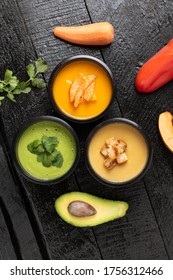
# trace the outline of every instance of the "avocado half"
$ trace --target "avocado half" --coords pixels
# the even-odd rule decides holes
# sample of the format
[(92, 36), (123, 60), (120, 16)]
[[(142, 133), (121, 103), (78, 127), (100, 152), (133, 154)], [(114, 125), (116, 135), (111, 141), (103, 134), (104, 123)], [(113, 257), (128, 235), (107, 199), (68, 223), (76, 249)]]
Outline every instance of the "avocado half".
[[(123, 217), (126, 213), (129, 207), (127, 203), (122, 201), (116, 201), (104, 199), (87, 193), (77, 192), (71, 192), (62, 195), (58, 198), (56, 199), (55, 204), (55, 208), (60, 217), (65, 221), (70, 224), (74, 226), (81, 227), (87, 227), (94, 226), (105, 223), (109, 221)], [(94, 214), (89, 216), (85, 216), (79, 217), (72, 215), (69, 211), (69, 205), (76, 201), (78, 201), (83, 202), (90, 205), (91, 206), (96, 210)]]

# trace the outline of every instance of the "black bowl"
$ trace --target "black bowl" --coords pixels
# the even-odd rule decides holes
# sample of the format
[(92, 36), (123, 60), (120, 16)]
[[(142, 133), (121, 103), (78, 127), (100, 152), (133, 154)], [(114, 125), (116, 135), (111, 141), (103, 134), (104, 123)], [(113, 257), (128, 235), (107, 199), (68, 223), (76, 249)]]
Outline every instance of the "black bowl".
[[(35, 183), (45, 185), (53, 184), (58, 183), (68, 178), (75, 169), (79, 160), (80, 153), (79, 148), (79, 141), (77, 136), (75, 132), (71, 126), (66, 122), (65, 121), (55, 117), (51, 116), (42, 116), (35, 118), (24, 124), (20, 130), (16, 135), (13, 141), (12, 151), (14, 162), (15, 165), (22, 175), (29, 180)], [(19, 142), (22, 136), (26, 131), (30, 127), (33, 125), (38, 126), (36, 125), (42, 122), (43, 126), (45, 121), (45, 127), (44, 131), (51, 131), (51, 138), (53, 135), (51, 129), (51, 123), (56, 126), (53, 128), (56, 132), (57, 131), (59, 127), (61, 134), (64, 130), (67, 136), (68, 134), (68, 139), (72, 139), (69, 141), (73, 141), (75, 152), (74, 160), (70, 167), (69, 167), (65, 173), (60, 176), (57, 174), (57, 177), (51, 178), (41, 178), (34, 175), (29, 172), (22, 164), (19, 158), (18, 149)], [(49, 173), (49, 167), (47, 167), (47, 171), (45, 172)], [(46, 128), (46, 123), (50, 125)], [(31, 167), (32, 164), (28, 161)], [(36, 128), (31, 129), (35, 131)], [(58, 173), (58, 167), (57, 169), (57, 173)], [(39, 163), (40, 165), (43, 163)]]
[[(152, 155), (153, 153), (151, 145), (146, 136), (143, 129), (136, 123), (130, 120), (123, 118), (114, 118), (102, 122), (93, 129), (89, 135), (86, 141), (86, 149), (85, 147), (86, 153), (86, 158), (85, 156), (86, 161), (86, 165), (91, 175), (98, 181), (103, 184), (107, 186), (113, 187), (117, 187), (129, 185), (136, 182), (142, 178), (146, 173), (150, 166), (152, 159)], [(146, 144), (147, 151), (147, 159), (144, 166), (139, 173), (138, 173), (133, 177), (127, 180), (118, 181), (114, 180), (112, 181), (105, 178), (100, 174), (98, 174), (92, 165), (89, 159), (89, 149), (91, 141), (97, 132), (104, 127), (105, 127), (110, 124), (115, 124), (113, 123), (118, 124), (117, 123), (129, 125), (139, 132), (143, 139)], [(105, 140), (108, 138), (106, 134), (105, 136)], [(116, 173), (116, 165), (114, 169)]]
[[(111, 71), (107, 65), (102, 61), (92, 56), (84, 55), (80, 55), (76, 56), (70, 57), (64, 60), (57, 65), (52, 72), (49, 80), (48, 87), (51, 102), (56, 113), (60, 115), (64, 118), (70, 121), (80, 123), (88, 123), (97, 120), (105, 115), (109, 109), (113, 101), (115, 84), (114, 83), (113, 75)], [(112, 89), (112, 94), (111, 99), (107, 107), (99, 114), (97, 116), (85, 118), (79, 118), (75, 116), (70, 115), (62, 110), (61, 109), (56, 103), (53, 96), (53, 84), (56, 77), (59, 72), (66, 66), (75, 61), (88, 61), (94, 63), (103, 69), (108, 77), (109, 77)]]

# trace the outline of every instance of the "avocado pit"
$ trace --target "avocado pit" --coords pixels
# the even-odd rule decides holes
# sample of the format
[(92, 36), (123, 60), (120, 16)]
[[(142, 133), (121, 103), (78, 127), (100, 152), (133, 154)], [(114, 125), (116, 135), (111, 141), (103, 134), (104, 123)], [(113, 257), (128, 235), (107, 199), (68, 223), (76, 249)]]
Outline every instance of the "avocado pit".
[(78, 217), (85, 217), (95, 215), (97, 212), (95, 208), (89, 204), (83, 201), (77, 200), (76, 201), (72, 201), (68, 206), (68, 210), (71, 215)]

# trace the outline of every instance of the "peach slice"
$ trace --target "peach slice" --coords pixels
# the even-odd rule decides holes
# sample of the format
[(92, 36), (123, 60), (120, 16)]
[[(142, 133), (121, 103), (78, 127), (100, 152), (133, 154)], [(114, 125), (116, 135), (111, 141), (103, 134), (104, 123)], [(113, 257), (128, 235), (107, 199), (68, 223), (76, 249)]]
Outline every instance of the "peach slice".
[(170, 112), (164, 112), (159, 115), (159, 118), (158, 123), (160, 134), (161, 136), (163, 141), (167, 147), (172, 153), (173, 151), (173, 117)]

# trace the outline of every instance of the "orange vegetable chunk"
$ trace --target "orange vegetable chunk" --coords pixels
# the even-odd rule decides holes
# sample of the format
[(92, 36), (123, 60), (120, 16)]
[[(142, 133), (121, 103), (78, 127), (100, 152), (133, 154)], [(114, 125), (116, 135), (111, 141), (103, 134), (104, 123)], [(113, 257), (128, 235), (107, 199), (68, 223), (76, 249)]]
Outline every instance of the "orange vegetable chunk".
[(78, 105), (83, 101), (83, 84), (79, 87), (78, 88), (76, 92), (74, 103), (74, 106), (75, 108), (79, 106)]
[(160, 134), (162, 138), (163, 141), (169, 150), (173, 152), (173, 117), (171, 113), (169, 112), (164, 112), (159, 115), (159, 120), (158, 122)]
[(80, 72), (80, 74), (73, 82), (70, 88), (70, 102), (74, 102), (75, 101), (75, 97), (78, 91), (79, 92), (80, 92), (82, 88), (83, 91), (82, 83), (83, 85), (84, 81), (84, 77)]
[(86, 101), (90, 101), (93, 97), (94, 94), (95, 82), (92, 82), (87, 88), (84, 92), (84, 98)]
[(87, 75), (89, 76), (85, 77), (84, 86), (84, 92), (90, 84), (95, 80), (96, 76), (94, 75)]
[(93, 23), (85, 25), (79, 26), (58, 26), (54, 28), (53, 32), (55, 36), (72, 43), (84, 45), (106, 45), (112, 43), (114, 39), (114, 29), (113, 25), (108, 22), (100, 22), (96, 23)]

